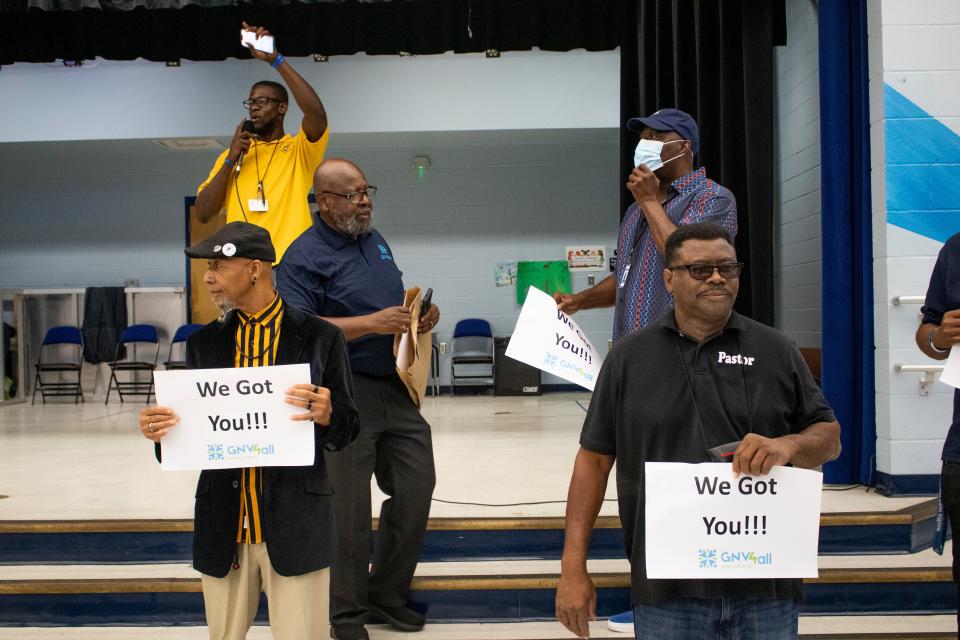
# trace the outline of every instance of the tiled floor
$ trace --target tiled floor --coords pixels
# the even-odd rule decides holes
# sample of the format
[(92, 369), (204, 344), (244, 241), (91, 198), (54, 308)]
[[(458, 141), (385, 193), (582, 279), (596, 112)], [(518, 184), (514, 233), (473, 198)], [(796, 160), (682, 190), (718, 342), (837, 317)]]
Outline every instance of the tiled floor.
[[(33, 406), (25, 404), (0, 407), (0, 496), (0, 520), (191, 518), (196, 472), (162, 472), (155, 461), (152, 446), (137, 431), (136, 413), (142, 405), (112, 403), (107, 407), (95, 399), (78, 406), (62, 403)], [(568, 393), (531, 397), (466, 396), (429, 398), (423, 411), (433, 428), (437, 481), (431, 515), (435, 517), (485, 517), (563, 516), (566, 493), (586, 404), (590, 398), (588, 393)], [(824, 491), (824, 512), (895, 510), (923, 500), (916, 498), (890, 499), (858, 488), (848, 491)], [(612, 475), (601, 515), (616, 515), (615, 486)], [(453, 504), (441, 501), (493, 504), (549, 502), (516, 506), (484, 506)], [(373, 484), (374, 500), (384, 497)]]

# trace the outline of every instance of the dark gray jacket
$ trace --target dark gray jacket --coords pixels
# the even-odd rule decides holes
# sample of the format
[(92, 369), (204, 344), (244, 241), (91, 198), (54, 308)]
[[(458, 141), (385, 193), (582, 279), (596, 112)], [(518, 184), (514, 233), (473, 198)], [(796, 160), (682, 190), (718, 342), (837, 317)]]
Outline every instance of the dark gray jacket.
[[(313, 466), (295, 467), (267, 467), (263, 469), (263, 499), (261, 521), (271, 563), (279, 575), (290, 576), (300, 575), (330, 566), (336, 553), (336, 535), (331, 492), (322, 451), (340, 449), (354, 440), (359, 430), (359, 417), (353, 398), (353, 384), (345, 341), (340, 330), (332, 324), (285, 304), (276, 360), (276, 365), (308, 363), (311, 369), (311, 383), (330, 389), (333, 415), (329, 427), (315, 426), (316, 455)], [(201, 471), (196, 492), (193, 550), (193, 565), (199, 572), (215, 577), (225, 577), (228, 573), (236, 550), (241, 488), (241, 469)], [(213, 322), (196, 332), (187, 340), (187, 369), (230, 368), (234, 366), (237, 317), (233, 312), (224, 323)]]

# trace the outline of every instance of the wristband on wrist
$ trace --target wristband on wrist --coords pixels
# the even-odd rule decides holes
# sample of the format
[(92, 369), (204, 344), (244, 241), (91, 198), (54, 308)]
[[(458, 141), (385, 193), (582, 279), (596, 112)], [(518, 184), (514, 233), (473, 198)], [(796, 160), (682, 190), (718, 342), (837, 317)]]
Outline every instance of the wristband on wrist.
[(236, 165), (227, 157), (224, 158), (224, 163), (231, 168), (232, 168)]
[(943, 354), (951, 352), (951, 347), (944, 349), (937, 347), (934, 342), (934, 338), (936, 329), (935, 329), (928, 334), (928, 343), (931, 349), (935, 352), (939, 354)]
[(271, 62), (271, 67), (277, 69), (285, 60), (284, 56), (278, 52), (277, 56), (273, 62)]

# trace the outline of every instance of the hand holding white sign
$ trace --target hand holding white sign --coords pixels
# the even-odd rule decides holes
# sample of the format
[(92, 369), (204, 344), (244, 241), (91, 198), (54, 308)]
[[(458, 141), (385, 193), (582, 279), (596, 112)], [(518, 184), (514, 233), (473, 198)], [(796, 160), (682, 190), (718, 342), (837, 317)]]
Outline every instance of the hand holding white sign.
[(251, 466), (299, 466), (312, 464), (314, 460), (314, 422), (321, 425), (329, 424), (331, 414), (330, 393), (325, 388), (302, 382), (310, 377), (309, 365), (300, 364), (265, 367), (156, 372), (157, 399), (161, 406), (144, 408), (140, 414), (140, 427), (145, 437), (162, 445), (162, 469), (206, 469)]
[(531, 286), (506, 351), (507, 356), (580, 385), (593, 391), (602, 363), (602, 358), (584, 333), (573, 319), (559, 309), (553, 297)]
[(646, 462), (645, 467), (645, 548), (647, 577), (652, 579), (787, 578), (816, 577), (822, 473), (804, 469), (776, 466), (766, 476), (735, 475), (731, 466), (723, 463), (684, 464)]
[(940, 377), (940, 381), (956, 388), (960, 388), (960, 347), (952, 349), (945, 364), (944, 369)]
[(142, 434), (148, 439), (158, 444), (165, 437), (169, 430), (179, 422), (180, 418), (175, 414), (171, 408), (163, 406), (149, 406), (140, 410), (139, 415), (139, 423)]

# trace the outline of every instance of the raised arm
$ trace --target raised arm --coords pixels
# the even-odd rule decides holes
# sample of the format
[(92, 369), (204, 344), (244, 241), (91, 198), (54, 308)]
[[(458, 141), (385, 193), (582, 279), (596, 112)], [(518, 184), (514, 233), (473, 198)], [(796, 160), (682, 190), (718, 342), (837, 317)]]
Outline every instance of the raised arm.
[[(308, 140), (314, 143), (323, 135), (327, 128), (327, 116), (321, 100), (309, 83), (285, 60), (275, 67), (292, 93), (294, 98), (304, 115), (301, 126)], [(280, 54), (277, 48), (270, 54), (257, 50), (248, 44), (252, 57), (269, 62), (273, 67)], [(255, 32), (258, 38), (265, 35), (270, 35), (268, 30), (263, 27), (251, 26), (244, 22), (243, 29), (247, 31)]]

